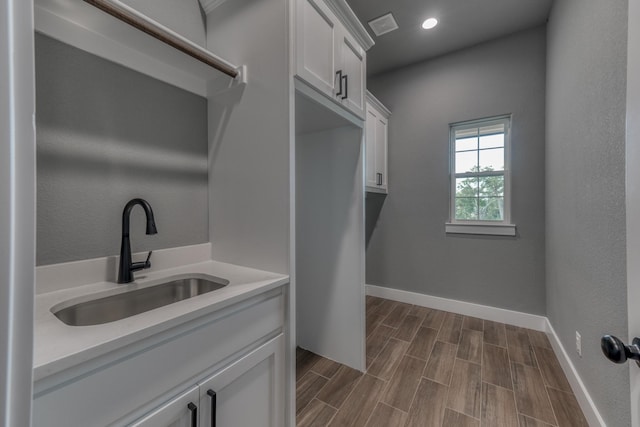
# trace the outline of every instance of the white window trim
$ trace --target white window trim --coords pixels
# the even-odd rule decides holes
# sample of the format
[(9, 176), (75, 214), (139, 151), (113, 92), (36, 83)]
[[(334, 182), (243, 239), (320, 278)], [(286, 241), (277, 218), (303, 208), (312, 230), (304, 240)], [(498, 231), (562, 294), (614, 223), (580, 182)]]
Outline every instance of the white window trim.
[(445, 232), (449, 234), (473, 234), (484, 235), (507, 236), (516, 236), (516, 225), (512, 224), (487, 224), (483, 223), (479, 224), (459, 223), (445, 223)]
[[(449, 149), (450, 155), (449, 169), (450, 187), (450, 218), (449, 222), (445, 223), (445, 232), (456, 234), (473, 234), (507, 236), (516, 236), (516, 225), (511, 223), (511, 114), (468, 121), (452, 123), (450, 125)], [(504, 177), (504, 217), (502, 221), (459, 220), (455, 220), (455, 193), (456, 189), (455, 168), (455, 131), (478, 127), (478, 125), (487, 126), (501, 123), (505, 125), (505, 137), (504, 146), (505, 154)]]

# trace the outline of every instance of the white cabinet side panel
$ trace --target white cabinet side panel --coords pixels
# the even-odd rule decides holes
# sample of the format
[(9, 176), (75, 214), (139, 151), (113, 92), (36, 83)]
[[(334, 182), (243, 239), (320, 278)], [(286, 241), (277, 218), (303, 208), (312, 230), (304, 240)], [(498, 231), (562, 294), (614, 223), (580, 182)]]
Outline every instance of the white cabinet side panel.
[(280, 0), (242, 0), (225, 2), (207, 16), (207, 48), (233, 63), (246, 65), (248, 69), (248, 82), (245, 88), (238, 87), (222, 95), (209, 97), (209, 201), (209, 230), (213, 256), (217, 260), (285, 274), (289, 272), (289, 86), (287, 27), (286, 4)]
[(34, 117), (35, 105), (34, 82), (33, 11), (32, 1), (16, 0), (0, 0), (0, 367), (0, 426), (30, 426), (32, 383), (34, 269), (35, 263), (35, 140)]
[(296, 210), (297, 338), (298, 345), (329, 358), (360, 370), (364, 370), (364, 230), (363, 171), (361, 151), (362, 130), (349, 126), (333, 130), (296, 136), (297, 172)]

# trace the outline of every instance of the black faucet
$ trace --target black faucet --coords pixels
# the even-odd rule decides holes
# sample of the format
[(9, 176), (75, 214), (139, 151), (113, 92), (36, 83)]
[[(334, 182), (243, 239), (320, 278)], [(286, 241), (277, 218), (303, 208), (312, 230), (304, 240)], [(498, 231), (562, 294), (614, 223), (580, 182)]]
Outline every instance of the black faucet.
[(129, 235), (130, 229), (130, 213), (134, 206), (138, 204), (144, 209), (146, 216), (146, 234), (149, 235), (157, 234), (153, 211), (149, 203), (142, 199), (136, 198), (129, 201), (124, 207), (122, 221), (122, 235), (120, 256), (119, 263), (118, 284), (129, 283), (133, 281), (133, 272), (151, 267), (150, 260), (152, 251), (149, 252), (145, 262), (140, 262), (132, 263), (130, 241)]

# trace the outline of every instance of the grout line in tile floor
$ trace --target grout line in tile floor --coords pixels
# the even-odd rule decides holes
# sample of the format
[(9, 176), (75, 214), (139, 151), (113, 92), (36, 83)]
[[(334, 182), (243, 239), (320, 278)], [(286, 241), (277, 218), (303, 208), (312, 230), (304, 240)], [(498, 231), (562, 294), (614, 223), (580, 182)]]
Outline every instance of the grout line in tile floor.
[[(518, 415), (518, 426), (521, 427), (525, 427), (527, 426), (522, 426), (521, 419), (520, 415), (519, 417), (520, 412), (518, 408), (518, 400), (515, 394), (515, 383), (513, 373), (511, 370), (511, 366), (509, 366), (510, 375), (511, 379), (512, 392), (513, 394), (516, 411)], [(507, 353), (508, 351), (508, 343), (507, 345)], [(510, 357), (508, 360), (510, 364)]]
[[(545, 384), (544, 390), (545, 388), (545, 394), (549, 400), (549, 402), (551, 402), (551, 398), (548, 391), (547, 386), (545, 381), (543, 379), (544, 386)], [(534, 349), (534, 357), (536, 361), (536, 366), (537, 364), (539, 371), (540, 369), (540, 361), (538, 360), (538, 356)], [(553, 414), (553, 416), (556, 422), (556, 426), (558, 424), (557, 417), (553, 408), (553, 406), (551, 406), (551, 410)]]
[[(339, 369), (334, 369), (331, 376), (326, 376), (312, 369), (324, 359), (299, 348), (297, 358), (301, 368), (298, 381), (309, 371), (326, 381), (315, 393), (297, 413), (298, 427), (349, 426), (379, 426), (381, 422), (392, 422), (378, 419), (373, 415), (380, 409), (382, 413), (391, 407), (390, 417), (394, 418), (394, 427), (408, 426), (444, 427), (445, 418), (452, 414), (456, 421), (480, 427), (496, 426), (523, 427), (524, 416), (539, 424), (559, 427), (588, 426), (572, 393), (554, 388), (546, 383), (563, 384), (547, 378), (558, 370), (544, 364), (551, 363), (545, 350), (536, 350), (536, 345), (550, 349), (548, 338), (534, 331), (449, 313), (373, 297), (367, 297), (367, 316), (379, 316), (367, 332), (367, 345), (374, 339), (380, 340), (373, 349), (378, 352), (366, 362), (369, 370), (383, 356), (388, 359), (384, 361), (392, 370), (387, 379), (371, 374), (360, 374), (356, 381), (348, 381), (342, 387), (352, 387), (336, 407), (318, 398), (324, 388), (342, 386), (336, 383)], [(411, 395), (408, 409), (398, 408), (386, 398), (402, 365), (405, 370), (403, 379), (410, 380)], [(422, 327), (437, 331), (427, 343), (426, 360), (407, 354)], [(427, 368), (432, 360), (441, 363), (450, 371), (445, 385), (426, 377)], [(374, 402), (363, 397), (354, 396), (367, 376), (373, 378), (380, 388)], [(451, 360), (435, 360), (436, 343), (454, 337), (457, 332), (457, 344), (441, 344), (445, 347), (455, 346)], [(568, 404), (563, 409), (563, 418), (559, 418), (552, 404), (550, 388), (562, 399), (568, 399)], [(485, 357), (485, 347), (489, 344), (494, 345), (506, 365), (496, 366), (497, 359), (490, 363)], [(436, 419), (421, 419), (433, 415), (417, 404), (418, 397), (429, 399), (430, 405), (439, 405)], [(423, 363), (422, 370), (409, 378), (402, 362), (410, 359)], [(418, 396), (423, 381), (427, 381), (441, 391), (442, 395)], [(408, 343), (398, 354), (385, 352), (392, 339)], [(539, 389), (524, 391), (516, 388), (516, 370), (522, 370), (519, 381), (532, 382), (527, 386)], [(449, 403), (454, 374), (460, 388), (456, 399)], [(502, 402), (490, 400), (490, 388), (499, 392), (508, 401)], [(466, 354), (458, 355), (464, 337), (469, 348)], [(486, 340), (487, 325), (491, 326), (491, 333), (496, 335), (491, 343)], [(479, 366), (475, 379), (470, 377), (469, 366)], [(499, 372), (486, 377), (485, 368), (489, 366)], [(509, 375), (511, 390), (504, 386), (505, 375)], [(331, 417), (326, 417), (322, 408), (333, 410)], [(417, 323), (406, 317), (411, 315), (418, 318)], [(401, 327), (412, 328), (403, 334)], [(383, 327), (389, 330), (387, 334), (382, 336)], [(353, 397), (353, 405), (344, 406)], [(496, 375), (503, 375), (501, 382), (496, 379)], [(568, 415), (564, 413), (567, 408), (573, 411)], [(339, 424), (346, 418), (351, 423)], [(538, 353), (543, 351), (546, 356), (541, 358)], [(479, 352), (479, 365), (477, 355), (472, 355), (475, 351)], [(529, 367), (527, 360), (536, 365)], [(312, 405), (316, 399), (320, 405)], [(395, 336), (411, 339), (406, 341)], [(445, 427), (456, 427), (450, 423)], [(482, 334), (472, 334), (475, 330)], [(447, 328), (442, 335), (443, 326)], [(543, 420), (536, 419), (539, 414)], [(478, 322), (482, 330), (478, 331)], [(362, 413), (366, 408), (370, 412)]]

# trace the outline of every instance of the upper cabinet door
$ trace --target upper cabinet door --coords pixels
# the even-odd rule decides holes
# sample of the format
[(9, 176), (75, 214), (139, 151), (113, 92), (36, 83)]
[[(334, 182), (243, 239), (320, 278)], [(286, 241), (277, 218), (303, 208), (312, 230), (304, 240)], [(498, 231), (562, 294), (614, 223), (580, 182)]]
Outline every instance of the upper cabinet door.
[(387, 141), (388, 135), (388, 121), (383, 117), (378, 117), (375, 123), (376, 123), (376, 158), (375, 163), (378, 176), (377, 186), (386, 192), (388, 190), (387, 179), (387, 173), (388, 165), (387, 167), (388, 157), (387, 153), (388, 147)]
[(377, 153), (376, 138), (376, 125), (378, 121), (378, 113), (369, 105), (367, 105), (365, 128), (365, 140), (366, 160), (365, 164), (366, 186), (369, 187), (376, 187), (377, 183), (377, 178), (376, 157)]
[(340, 44), (339, 48), (340, 56), (340, 65), (342, 76), (342, 85), (338, 87), (342, 94), (339, 98), (346, 107), (360, 117), (364, 117), (365, 101), (365, 78), (366, 72), (365, 51), (345, 30), (340, 36)]
[(336, 72), (338, 68), (335, 62), (337, 57), (336, 50), (338, 44), (339, 24), (337, 18), (322, 0), (297, 0), (297, 20), (296, 31), (297, 39), (296, 66), (298, 76), (330, 97), (334, 97), (337, 80)]
[(366, 191), (370, 192), (388, 194), (388, 122), (391, 112), (370, 93), (366, 91), (366, 130), (365, 134), (366, 144), (366, 162), (365, 167), (366, 187)]

